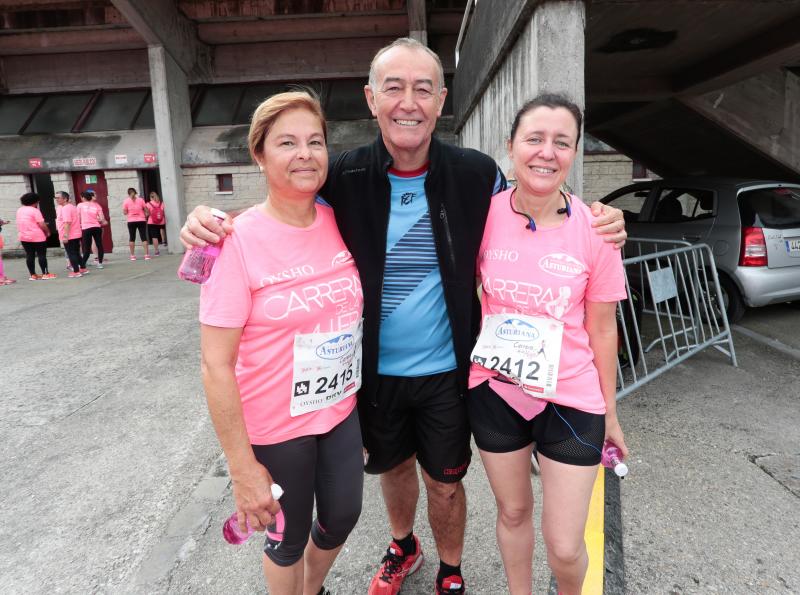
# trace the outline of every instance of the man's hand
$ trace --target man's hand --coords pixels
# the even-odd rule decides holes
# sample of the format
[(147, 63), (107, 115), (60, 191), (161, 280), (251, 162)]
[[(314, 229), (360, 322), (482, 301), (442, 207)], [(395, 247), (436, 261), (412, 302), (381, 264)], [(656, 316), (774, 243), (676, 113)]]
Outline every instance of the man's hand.
[(618, 250), (624, 246), (627, 236), (623, 213), (620, 209), (595, 201), (590, 208), (595, 219), (592, 223), (592, 227), (596, 228), (597, 233), (604, 236), (603, 238), (605, 242), (612, 242)]
[(215, 244), (233, 231), (232, 219), (230, 215), (226, 215), (226, 219), (222, 223), (212, 214), (209, 207), (200, 204), (187, 217), (186, 221), (180, 232), (180, 240), (187, 249), (197, 246), (201, 247), (210, 244)]
[(270, 487), (273, 482), (271, 477), (266, 468), (256, 462), (243, 472), (232, 474), (232, 483), (237, 512), (239, 527), (245, 533), (248, 523), (253, 530), (263, 531), (273, 520), (280, 509), (280, 504), (272, 498)]

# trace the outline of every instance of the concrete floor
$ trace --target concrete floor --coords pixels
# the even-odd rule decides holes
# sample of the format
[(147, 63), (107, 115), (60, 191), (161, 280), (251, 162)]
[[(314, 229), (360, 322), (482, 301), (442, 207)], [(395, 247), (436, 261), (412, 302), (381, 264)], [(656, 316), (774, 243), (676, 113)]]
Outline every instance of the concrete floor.
[[(235, 549), (221, 540), (220, 524), (232, 509), (224, 463), (207, 414), (198, 371), (197, 288), (176, 278), (178, 256), (129, 263), (125, 254), (115, 253), (107, 267), (82, 279), (66, 279), (62, 259), (51, 259), (56, 281), (27, 282), (22, 260), (5, 260), (7, 273), (20, 282), (0, 289), (1, 433), (0, 593), (263, 593), (258, 539)], [(700, 354), (620, 402), (619, 411), (630, 449), (631, 472), (621, 487), (627, 593), (800, 593), (800, 484), (800, 361), (739, 334), (735, 336), (740, 368), (732, 368), (721, 354), (711, 351)], [(504, 577), (494, 538), (494, 503), (477, 455), (466, 481), (470, 512), (463, 568), (470, 594), (505, 593)], [(362, 517), (326, 584), (336, 595), (363, 593), (388, 541), (377, 480), (367, 478)], [(781, 306), (750, 312), (741, 324), (800, 350), (800, 310)], [(417, 528), (429, 557), (421, 571), (407, 581), (404, 593), (430, 593), (437, 565), (432, 539), (424, 521), (422, 501)], [(547, 593), (549, 577), (538, 542), (534, 593)]]

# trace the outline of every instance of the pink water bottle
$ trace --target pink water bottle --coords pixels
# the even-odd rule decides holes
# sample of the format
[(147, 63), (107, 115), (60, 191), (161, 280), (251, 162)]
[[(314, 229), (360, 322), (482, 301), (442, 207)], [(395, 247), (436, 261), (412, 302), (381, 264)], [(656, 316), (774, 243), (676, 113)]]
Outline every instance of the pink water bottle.
[(614, 471), (616, 475), (622, 478), (626, 476), (629, 470), (627, 465), (622, 460), (622, 454), (620, 450), (613, 442), (605, 441), (603, 447), (601, 458), (601, 464), (605, 467)]
[[(222, 245), (222, 240), (215, 244), (211, 244), (201, 247), (194, 247), (186, 252), (179, 268), (178, 273), (178, 277), (184, 280), (199, 284), (207, 282), (215, 262), (220, 253)], [(215, 209), (210, 209), (212, 215), (222, 222), (226, 216), (225, 212)]]
[[(234, 512), (224, 523), (222, 527), (223, 538), (230, 544), (235, 545), (239, 545), (247, 541), (254, 532), (247, 521), (247, 532), (242, 532), (239, 526), (237, 512)], [(267, 533), (269, 540), (268, 547), (274, 549), (278, 547), (283, 539), (283, 534), (285, 527), (285, 518), (281, 509), (274, 517), (273, 522), (267, 528)], [(273, 483), (270, 488), (273, 499), (279, 500), (283, 494), (283, 489), (277, 484)]]

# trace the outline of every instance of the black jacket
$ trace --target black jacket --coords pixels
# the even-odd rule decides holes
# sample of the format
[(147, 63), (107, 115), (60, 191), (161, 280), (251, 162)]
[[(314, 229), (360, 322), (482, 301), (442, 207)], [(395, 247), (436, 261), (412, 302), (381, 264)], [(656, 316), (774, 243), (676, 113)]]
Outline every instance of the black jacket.
[[(499, 170), (491, 158), (475, 150), (456, 147), (438, 141), (434, 136), (430, 148), (430, 162), (425, 186), (447, 309), (451, 325), (459, 382), (463, 392), (466, 388), (469, 365), (469, 356), (479, 329), (480, 311), (475, 282), (476, 261), (492, 194)], [(374, 402), (374, 386), (377, 379), (382, 288), (384, 274), (391, 188), (387, 172), (393, 161), (380, 135), (374, 143), (343, 153), (332, 161), (326, 184), (320, 193), (333, 207), (339, 230), (354, 259), (362, 281), (364, 297), (363, 382), (360, 394)]]

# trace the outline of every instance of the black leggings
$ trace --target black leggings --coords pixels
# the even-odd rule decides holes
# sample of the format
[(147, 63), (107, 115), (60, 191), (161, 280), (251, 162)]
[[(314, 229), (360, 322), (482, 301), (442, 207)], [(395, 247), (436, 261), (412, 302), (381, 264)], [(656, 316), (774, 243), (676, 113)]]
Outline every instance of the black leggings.
[(26, 253), (26, 264), (30, 275), (35, 275), (35, 261), (38, 256), (39, 265), (43, 275), (48, 273), (48, 266), (46, 254), (47, 245), (46, 242), (32, 242), (22, 241), (21, 243)]
[[(305, 436), (272, 445), (251, 445), (257, 460), (266, 467), (275, 482), (284, 489), (285, 494), (280, 501), (285, 520), (283, 539), (278, 547), (268, 547), (269, 537), (265, 545), (265, 553), (277, 566), (290, 566), (301, 559), (310, 534), (315, 545), (324, 550), (332, 550), (343, 544), (354, 527), (361, 513), (363, 482), (363, 450), (357, 408), (346, 419), (326, 434)], [(316, 496), (317, 519), (311, 524)]]
[(76, 238), (66, 241), (63, 245), (65, 249), (71, 266), (74, 272), (78, 273), (81, 267), (81, 263), (80, 244), (81, 240)]
[(96, 246), (99, 263), (103, 264), (104, 252), (102, 238), (102, 227), (91, 227), (82, 231), (82, 239), (83, 257), (81, 261), (81, 268), (86, 268), (86, 265), (91, 255), (91, 250), (92, 240), (94, 240)]

